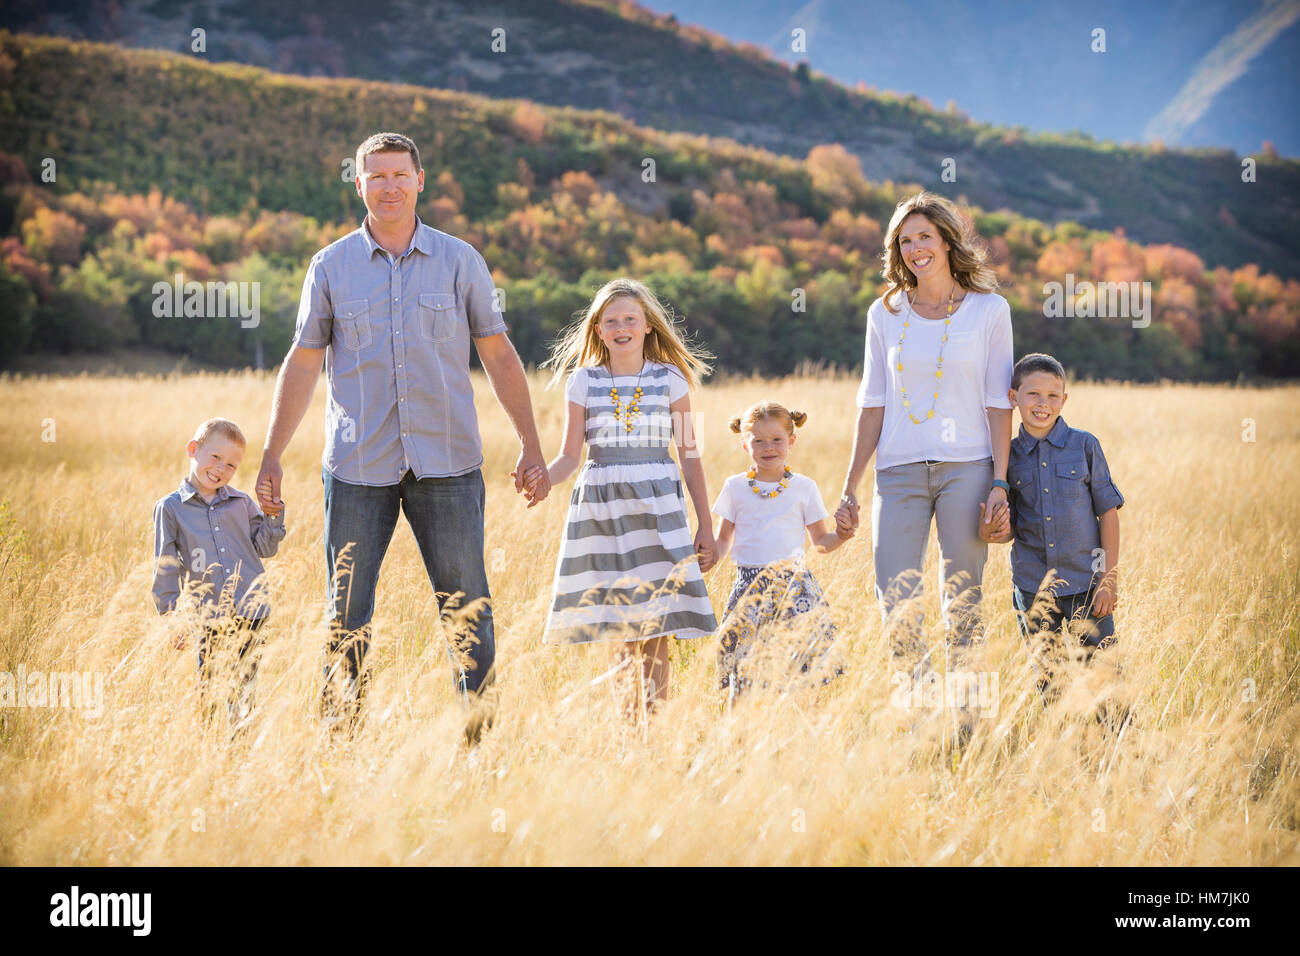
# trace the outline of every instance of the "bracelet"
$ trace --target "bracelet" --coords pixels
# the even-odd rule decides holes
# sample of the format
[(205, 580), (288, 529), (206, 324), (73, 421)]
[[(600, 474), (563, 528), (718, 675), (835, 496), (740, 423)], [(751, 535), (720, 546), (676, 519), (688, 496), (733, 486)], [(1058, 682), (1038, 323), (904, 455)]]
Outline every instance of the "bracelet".
[(1011, 489), (1009, 484), (1006, 480), (1000, 479), (994, 479), (992, 482), (992, 487), (999, 487), (1009, 494)]

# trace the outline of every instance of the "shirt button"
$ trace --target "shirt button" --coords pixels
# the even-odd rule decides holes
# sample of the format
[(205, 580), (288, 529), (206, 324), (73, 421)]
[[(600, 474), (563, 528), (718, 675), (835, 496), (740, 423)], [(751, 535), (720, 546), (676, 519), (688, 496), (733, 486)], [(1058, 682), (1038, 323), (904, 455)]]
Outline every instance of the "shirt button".
[(1048, 516), (1046, 516), (1046, 520), (1049, 521), (1053, 520), (1052, 519), (1050, 515)]
[(1044, 461), (1045, 462), (1041, 462), (1041, 466), (1044, 467), (1048, 466), (1046, 465), (1048, 464)]
[(223, 547), (222, 547), (218, 549), (220, 552), (224, 552), (226, 549)]
[(1054, 543), (1050, 542), (1049, 542), (1048, 546), (1050, 547), (1054, 547)]
[(1048, 488), (1044, 488), (1044, 494), (1050, 493), (1050, 489)]

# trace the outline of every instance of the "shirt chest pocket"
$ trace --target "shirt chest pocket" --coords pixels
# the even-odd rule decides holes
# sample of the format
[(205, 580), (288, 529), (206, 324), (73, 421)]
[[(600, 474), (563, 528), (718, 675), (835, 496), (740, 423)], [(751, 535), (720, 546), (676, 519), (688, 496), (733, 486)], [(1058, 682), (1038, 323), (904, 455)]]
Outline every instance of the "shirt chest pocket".
[(1056, 484), (1063, 499), (1070, 501), (1082, 500), (1089, 495), (1088, 472), (1086, 462), (1080, 461), (1061, 462), (1055, 463)]
[(1026, 505), (1032, 508), (1037, 508), (1037, 483), (1035, 473), (1028, 469), (1022, 469), (1010, 468), (1008, 475), (1008, 481), (1015, 496)]
[(359, 350), (369, 345), (372, 340), (372, 334), (369, 303), (367, 299), (361, 298), (347, 301), (341, 304), (334, 317), (334, 323), (336, 334), (348, 350)]
[(452, 292), (421, 293), (418, 298), (418, 314), (420, 332), (426, 341), (434, 344), (445, 343), (456, 338), (459, 322), (456, 294)]

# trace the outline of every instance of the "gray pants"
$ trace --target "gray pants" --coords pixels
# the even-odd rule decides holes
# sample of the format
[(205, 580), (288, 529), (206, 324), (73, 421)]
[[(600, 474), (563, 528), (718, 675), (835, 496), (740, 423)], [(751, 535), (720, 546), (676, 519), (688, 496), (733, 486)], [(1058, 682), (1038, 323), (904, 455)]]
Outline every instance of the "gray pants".
[(877, 596), (881, 606), (895, 667), (929, 669), (928, 654), (921, 630), (922, 616), (920, 605), (922, 570), (932, 517), (936, 520), (940, 552), (939, 581), (944, 622), (955, 657), (962, 657), (979, 635), (978, 601), (988, 546), (978, 538), (979, 504), (987, 499), (993, 477), (992, 458), (967, 462), (915, 462), (877, 470), (872, 510), (872, 536)]

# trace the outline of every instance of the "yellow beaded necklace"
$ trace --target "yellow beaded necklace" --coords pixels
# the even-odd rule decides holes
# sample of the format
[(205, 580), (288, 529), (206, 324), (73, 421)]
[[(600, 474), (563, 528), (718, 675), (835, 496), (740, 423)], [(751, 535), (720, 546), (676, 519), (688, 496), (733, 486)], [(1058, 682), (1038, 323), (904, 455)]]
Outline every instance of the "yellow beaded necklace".
[(761, 497), (774, 498), (787, 488), (793, 473), (787, 465), (783, 470), (783, 476), (779, 481), (777, 487), (769, 492), (762, 491), (757, 485), (757, 473), (756, 466), (750, 468), (746, 475), (749, 486), (755, 494)]
[(626, 432), (632, 431), (640, 414), (639, 405), (643, 393), (639, 383), (644, 372), (645, 366), (644, 360), (642, 370), (638, 374), (636, 387), (632, 398), (626, 403), (620, 401), (618, 390), (610, 368), (611, 384), (609, 395), (614, 407), (614, 415), (616, 422), (624, 424)]
[[(948, 330), (951, 323), (951, 316), (954, 310), (954, 301), (956, 282), (954, 281), (947, 303), (943, 331), (935, 373), (936, 383), (931, 407), (926, 414), (924, 419), (919, 418), (910, 411), (911, 404), (902, 375), (904, 368), (902, 361), (903, 344), (910, 324), (906, 315), (903, 321), (903, 329), (898, 340), (897, 369), (899, 373), (899, 384), (904, 408), (913, 424), (920, 424), (934, 416), (943, 373), (942, 368), (944, 352), (948, 338)], [(914, 314), (911, 299), (907, 299), (909, 314)]]

